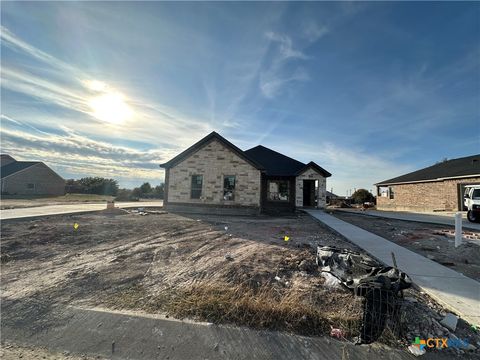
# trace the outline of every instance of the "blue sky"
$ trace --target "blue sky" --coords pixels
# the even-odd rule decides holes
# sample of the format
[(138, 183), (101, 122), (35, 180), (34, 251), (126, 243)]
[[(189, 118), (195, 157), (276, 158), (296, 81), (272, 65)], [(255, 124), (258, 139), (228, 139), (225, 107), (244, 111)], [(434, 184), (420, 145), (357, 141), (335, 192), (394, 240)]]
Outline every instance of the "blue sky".
[(1, 130), (2, 150), (20, 159), (43, 160), (66, 178), (94, 175), (117, 178), (122, 186), (135, 186), (147, 181), (156, 184), (162, 181), (165, 173), (157, 166), (214, 130), (244, 149), (261, 144), (305, 162), (314, 161), (331, 172), (326, 186), (341, 195), (353, 188), (373, 189), (373, 183), (433, 164), (439, 160), (480, 153), (480, 3), (413, 2), (325, 3), (213, 3), (3, 2), (1, 16)]

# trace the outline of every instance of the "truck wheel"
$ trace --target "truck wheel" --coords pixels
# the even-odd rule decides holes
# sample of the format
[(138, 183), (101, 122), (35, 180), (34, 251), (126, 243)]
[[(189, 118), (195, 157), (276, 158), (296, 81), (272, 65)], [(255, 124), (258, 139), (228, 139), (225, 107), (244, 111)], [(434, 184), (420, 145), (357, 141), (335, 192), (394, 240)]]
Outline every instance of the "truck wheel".
[(467, 213), (467, 219), (471, 222), (476, 222), (478, 221), (478, 217), (476, 215), (473, 211), (469, 210)]

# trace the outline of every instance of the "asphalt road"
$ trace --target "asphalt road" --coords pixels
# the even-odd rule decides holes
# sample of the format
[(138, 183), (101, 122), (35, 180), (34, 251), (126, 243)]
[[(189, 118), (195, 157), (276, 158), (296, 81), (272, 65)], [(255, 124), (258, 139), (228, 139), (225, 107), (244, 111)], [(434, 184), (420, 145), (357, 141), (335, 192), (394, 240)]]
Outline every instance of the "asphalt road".
[[(116, 313), (107, 311), (69, 307), (18, 312), (19, 303), (6, 301), (2, 306), (2, 312), (9, 314), (2, 317), (1, 343), (6, 342), (46, 347), (55, 351), (67, 351), (72, 354), (86, 354), (111, 359), (167, 359), (174, 360), (197, 359), (236, 359), (240, 360), (261, 359), (286, 359), (337, 360), (345, 359), (358, 360), (378, 359), (407, 360), (413, 358), (405, 351), (400, 351), (379, 344), (357, 346), (351, 343), (325, 337), (307, 337), (272, 331), (259, 331), (246, 328), (167, 320), (158, 317)], [(438, 357), (433, 353), (422, 357), (428, 359), (447, 359), (447, 357)]]
[[(35, 207), (0, 210), (0, 219), (3, 220), (25, 218), (29, 218), (52, 215), (89, 212), (94, 211), (98, 211), (106, 209), (106, 202), (101, 203), (86, 203), (64, 204), (41, 206)], [(140, 202), (119, 202), (115, 203), (115, 207), (124, 208), (153, 207), (159, 207), (163, 206), (163, 200), (158, 201)]]

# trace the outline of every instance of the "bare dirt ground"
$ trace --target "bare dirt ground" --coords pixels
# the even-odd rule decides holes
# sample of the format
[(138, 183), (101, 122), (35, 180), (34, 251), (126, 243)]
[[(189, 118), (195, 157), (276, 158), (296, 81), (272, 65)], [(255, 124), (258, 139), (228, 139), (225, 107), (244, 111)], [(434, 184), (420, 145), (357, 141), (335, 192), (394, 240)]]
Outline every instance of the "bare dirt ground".
[[(362, 314), (360, 300), (344, 289), (327, 287), (315, 264), (315, 245), (329, 245), (358, 250), (355, 246), (304, 213), (287, 217), (229, 217), (181, 216), (160, 211), (144, 216), (119, 210), (112, 214), (105, 213), (57, 216), (33, 220), (3, 221), (1, 225), (2, 234), (1, 253), (2, 258), (1, 285), (2, 307), (2, 326), (20, 326), (24, 323), (33, 329), (44, 330), (61, 322), (54, 309), (59, 306), (139, 311), (181, 318), (249, 326), (255, 328), (281, 330), (307, 335), (328, 335), (332, 327), (342, 329), (346, 340), (357, 334)], [(406, 292), (410, 299), (405, 305), (407, 325), (401, 338), (384, 337), (381, 341), (403, 347), (412, 341), (406, 336), (427, 334), (432, 330), (445, 335), (449, 331), (437, 325), (445, 311), (423, 295), (412, 289)], [(470, 337), (474, 344), (480, 339), (465, 323), (460, 322), (456, 334), (460, 338)], [(74, 231), (74, 223), (80, 224)]]
[(452, 227), (440, 225), (399, 220), (381, 218), (336, 211), (333, 215), (343, 220), (387, 239), (395, 243), (461, 273), (475, 280), (480, 281), (480, 246), (471, 242), (465, 242), (459, 247), (455, 249), (454, 238), (445, 234), (444, 230), (452, 229)]

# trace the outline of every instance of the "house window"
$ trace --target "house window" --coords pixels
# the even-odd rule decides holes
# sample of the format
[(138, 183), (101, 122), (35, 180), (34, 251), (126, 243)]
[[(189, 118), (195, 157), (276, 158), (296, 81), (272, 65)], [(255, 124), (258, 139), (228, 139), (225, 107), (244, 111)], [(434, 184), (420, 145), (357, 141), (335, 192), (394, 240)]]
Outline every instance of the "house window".
[(393, 187), (389, 187), (388, 190), (389, 194), (389, 198), (392, 199), (394, 199), (394, 192)]
[(289, 182), (286, 180), (269, 180), (268, 183), (268, 192), (267, 196), (268, 200), (273, 201), (289, 201)]
[(192, 175), (191, 180), (191, 198), (194, 199), (200, 199), (202, 194), (203, 179), (203, 175)]
[(33, 190), (34, 188), (35, 190), (35, 184), (33, 183), (28, 183), (27, 185), (27, 189)]
[(224, 176), (224, 184), (223, 199), (225, 200), (232, 201), (234, 200), (235, 192), (235, 185), (236, 181), (235, 176)]

